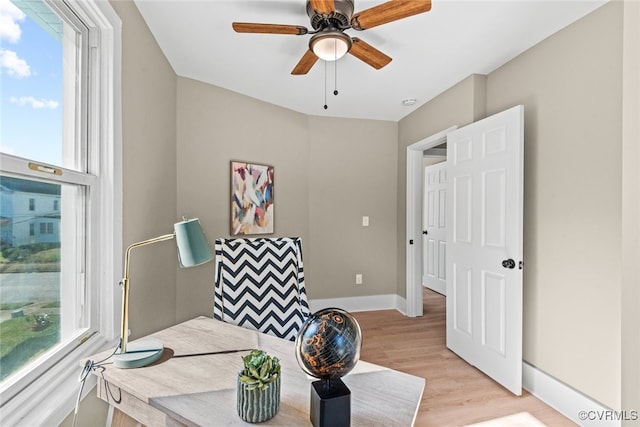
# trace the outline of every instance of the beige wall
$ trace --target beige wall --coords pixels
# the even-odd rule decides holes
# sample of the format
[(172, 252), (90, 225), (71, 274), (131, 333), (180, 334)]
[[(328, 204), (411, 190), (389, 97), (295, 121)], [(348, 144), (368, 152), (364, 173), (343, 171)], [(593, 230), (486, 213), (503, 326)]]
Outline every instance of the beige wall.
[[(622, 408), (629, 410), (640, 408), (640, 334), (637, 329), (640, 324), (640, 311), (637, 306), (640, 299), (640, 229), (640, 187), (640, 145), (640, 92), (640, 2), (624, 2), (623, 40), (623, 122), (622, 157), (622, 334)], [(630, 421), (623, 425), (636, 425), (639, 423)]]
[[(178, 154), (178, 214), (199, 217), (211, 245), (217, 237), (229, 237), (230, 215), (230, 160), (239, 160), (274, 165), (275, 236), (301, 236), (303, 243), (303, 256), (306, 252), (309, 234), (308, 215), (308, 196), (309, 140), (306, 116), (213, 86), (185, 78), (178, 78), (178, 139), (180, 148)], [(177, 320), (184, 320), (199, 315), (213, 315), (213, 282), (214, 262), (198, 267), (178, 271)]]
[[(309, 183), (309, 224), (311, 243), (310, 249), (311, 261), (305, 269), (310, 299), (395, 294), (396, 267), (396, 185), (395, 180), (397, 164), (396, 146), (397, 136), (397, 124), (393, 122), (364, 120), (321, 118), (311, 116), (309, 120), (310, 158), (308, 173)], [(363, 284), (355, 286), (355, 273), (363, 273)], [(369, 216), (370, 226), (362, 227), (362, 216)]]
[[(108, 415), (109, 407), (106, 402), (97, 397), (95, 386), (93, 389), (89, 390), (85, 398), (82, 400), (77, 417), (76, 426), (84, 427), (85, 426), (106, 426), (106, 422)], [(73, 427), (73, 410), (59, 426), (62, 427)]]
[(523, 354), (525, 361), (604, 404), (614, 408), (621, 408), (621, 314), (621, 200), (622, 28), (622, 3), (615, 2), (600, 9), (549, 38), (483, 78), (472, 76), (440, 95), (400, 122), (399, 131), (398, 204), (398, 294), (405, 292), (404, 258), (406, 146), (453, 125), (463, 125), (518, 104), (525, 105), (524, 345)]
[[(270, 164), (275, 167), (275, 236), (298, 236), (302, 237), (306, 285), (309, 298), (328, 298), (395, 293), (395, 205), (395, 180), (388, 178), (396, 175), (396, 144), (397, 124), (392, 122), (311, 117), (190, 79), (178, 78), (178, 213), (199, 217), (211, 243), (217, 237), (229, 237), (229, 161), (238, 160)], [(177, 320), (182, 320), (201, 314), (212, 315), (213, 263), (201, 267), (178, 271)], [(355, 287), (355, 273), (364, 273), (364, 285)], [(370, 215), (371, 227), (361, 228), (362, 215)]]
[[(176, 76), (147, 27), (138, 10), (132, 2), (115, 1), (111, 4), (122, 20), (122, 128), (123, 162), (123, 242), (125, 246), (136, 242), (172, 232), (177, 219), (176, 208), (177, 203), (176, 196), (177, 171), (176, 166)], [(131, 280), (130, 319), (131, 339), (139, 337), (174, 324), (176, 311), (175, 290), (177, 261), (175, 243), (164, 242), (135, 250), (132, 254), (130, 276)]]
[(525, 104), (524, 338), (523, 357), (529, 363), (612, 408), (620, 408), (620, 394), (621, 200), (621, 125), (622, 3), (611, 3), (564, 29), (487, 76), (487, 113), (492, 114), (517, 104)]

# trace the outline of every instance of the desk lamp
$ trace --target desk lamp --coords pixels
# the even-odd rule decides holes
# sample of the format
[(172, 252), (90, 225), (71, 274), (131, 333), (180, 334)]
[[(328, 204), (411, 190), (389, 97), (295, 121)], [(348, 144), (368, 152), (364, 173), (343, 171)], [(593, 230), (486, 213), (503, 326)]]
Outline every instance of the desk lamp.
[(123, 293), (120, 351), (114, 355), (114, 365), (120, 368), (136, 368), (145, 366), (158, 360), (162, 355), (164, 347), (160, 341), (153, 339), (147, 339), (133, 342), (128, 346), (128, 306), (130, 281), (129, 275), (130, 252), (135, 248), (167, 240), (176, 239), (178, 258), (181, 267), (193, 267), (207, 262), (212, 259), (212, 253), (198, 219), (180, 221), (174, 225), (174, 233), (164, 235), (132, 244), (126, 250), (124, 262), (124, 277), (121, 282)]

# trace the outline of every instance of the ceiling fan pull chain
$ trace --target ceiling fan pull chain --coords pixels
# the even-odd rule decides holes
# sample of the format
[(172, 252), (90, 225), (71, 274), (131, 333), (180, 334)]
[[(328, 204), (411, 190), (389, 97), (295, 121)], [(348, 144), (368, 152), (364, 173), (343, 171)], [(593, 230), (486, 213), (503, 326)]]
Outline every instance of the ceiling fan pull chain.
[(326, 93), (327, 93), (327, 61), (324, 61), (324, 101), (325, 99), (324, 108), (325, 110), (328, 109)]
[(334, 79), (334, 89), (333, 93), (336, 97), (338, 95), (337, 84), (337, 66), (338, 60), (334, 61), (334, 70), (335, 74)]
[(337, 48), (337, 43), (338, 42), (334, 41), (334, 54), (335, 58), (334, 63), (334, 89), (333, 93), (335, 97), (336, 96), (338, 95), (337, 84), (337, 62), (338, 57)]

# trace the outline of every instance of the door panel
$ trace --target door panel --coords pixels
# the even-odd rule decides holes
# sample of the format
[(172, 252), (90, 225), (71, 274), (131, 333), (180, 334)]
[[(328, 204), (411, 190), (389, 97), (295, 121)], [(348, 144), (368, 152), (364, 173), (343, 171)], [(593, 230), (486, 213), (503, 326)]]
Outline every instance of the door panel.
[(446, 241), (440, 241), (438, 246), (439, 260), (438, 258), (439, 263), (438, 270), (438, 279), (442, 281), (446, 280)]
[[(454, 267), (454, 273), (452, 278), (453, 288), (453, 292), (448, 293), (448, 299), (453, 298), (454, 303), (453, 305), (454, 313), (453, 317), (454, 321), (453, 327), (455, 331), (471, 337), (472, 333), (472, 304), (471, 295), (472, 269), (468, 266), (457, 264)], [(447, 312), (447, 319), (449, 317)]]
[(454, 177), (453, 193), (454, 199), (453, 212), (453, 219), (452, 223), (454, 227), (453, 239), (457, 244), (472, 243), (472, 214), (471, 205), (472, 187), (473, 181), (471, 176), (467, 175), (463, 175)]
[(498, 171), (491, 171), (483, 173), (483, 183), (482, 187), (483, 199), (483, 219), (482, 238), (483, 246), (490, 246), (496, 248), (505, 248), (505, 210), (506, 206), (505, 193), (505, 170)]
[(523, 106), (518, 106), (452, 132), (447, 137), (449, 165), (448, 172), (449, 177), (447, 215), (449, 226), (447, 249), (448, 268), (447, 275), (447, 338), (447, 346), (453, 351), (517, 395), (521, 395), (522, 367), (522, 271), (519, 266), (522, 256), (523, 179)]
[[(503, 275), (485, 272), (484, 271), (482, 283), (482, 308), (483, 312), (481, 318), (483, 322), (482, 327), (482, 345), (493, 350), (498, 354), (505, 357), (505, 313), (503, 309), (505, 296), (505, 279)], [(501, 307), (497, 310), (492, 309), (496, 307)]]

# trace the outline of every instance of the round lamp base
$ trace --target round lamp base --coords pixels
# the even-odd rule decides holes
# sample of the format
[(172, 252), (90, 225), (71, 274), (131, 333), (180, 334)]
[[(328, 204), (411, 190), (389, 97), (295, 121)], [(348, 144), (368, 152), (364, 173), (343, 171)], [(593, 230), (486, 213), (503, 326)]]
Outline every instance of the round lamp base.
[(158, 360), (162, 356), (164, 347), (162, 343), (157, 340), (149, 339), (147, 340), (137, 341), (127, 344), (127, 353), (118, 353), (113, 356), (114, 365), (119, 368), (137, 368), (146, 366)]

